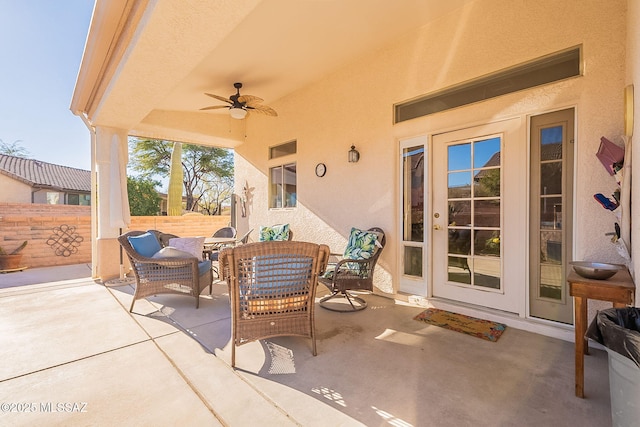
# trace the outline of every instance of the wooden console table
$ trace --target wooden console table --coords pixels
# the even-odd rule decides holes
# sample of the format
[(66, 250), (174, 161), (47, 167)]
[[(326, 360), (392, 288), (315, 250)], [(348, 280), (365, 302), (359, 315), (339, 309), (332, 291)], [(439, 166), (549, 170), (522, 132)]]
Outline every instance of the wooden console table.
[(627, 269), (623, 268), (610, 278), (605, 280), (588, 279), (578, 275), (572, 269), (567, 278), (570, 290), (570, 295), (574, 297), (575, 311), (575, 395), (584, 398), (584, 354), (588, 354), (588, 341), (585, 337), (587, 326), (587, 299), (592, 299), (612, 302), (614, 307), (620, 308), (633, 304), (635, 289), (635, 285)]

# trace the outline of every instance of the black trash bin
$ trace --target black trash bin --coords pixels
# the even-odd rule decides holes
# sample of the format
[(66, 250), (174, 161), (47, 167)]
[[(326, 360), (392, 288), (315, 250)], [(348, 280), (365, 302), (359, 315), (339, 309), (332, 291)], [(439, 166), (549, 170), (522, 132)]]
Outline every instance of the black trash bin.
[(599, 311), (589, 327), (585, 336), (596, 341), (605, 346), (608, 354), (611, 407), (613, 426), (637, 426), (640, 421), (640, 308), (615, 308)]

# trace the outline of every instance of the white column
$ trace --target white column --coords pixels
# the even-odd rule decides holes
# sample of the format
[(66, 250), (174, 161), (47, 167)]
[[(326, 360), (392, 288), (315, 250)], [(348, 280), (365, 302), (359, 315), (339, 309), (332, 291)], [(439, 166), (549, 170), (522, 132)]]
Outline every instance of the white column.
[(98, 263), (97, 235), (98, 237), (97, 228), (97, 185), (96, 136), (95, 128), (86, 121), (85, 122), (90, 132), (91, 138), (91, 245), (92, 263), (91, 261), (92, 277), (94, 278), (98, 277), (98, 271), (97, 267)]

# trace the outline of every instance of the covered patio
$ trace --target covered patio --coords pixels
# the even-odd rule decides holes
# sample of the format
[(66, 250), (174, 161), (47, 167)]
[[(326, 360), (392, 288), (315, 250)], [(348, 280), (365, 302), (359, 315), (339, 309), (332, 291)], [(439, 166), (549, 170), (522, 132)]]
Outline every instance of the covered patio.
[[(573, 301), (565, 281), (571, 259), (624, 263), (609, 235), (616, 219), (593, 199), (593, 193), (612, 194), (618, 186), (595, 155), (602, 135), (628, 144), (625, 160), (638, 159), (639, 146), (628, 143), (640, 120), (640, 109), (628, 107), (640, 91), (640, 6), (633, 0), (506, 2), (498, 0), (343, 1), (257, 0), (227, 2), (97, 1), (71, 108), (92, 132), (94, 191), (92, 278), (105, 280), (118, 275), (118, 227), (110, 220), (111, 189), (120, 182), (117, 170), (126, 161), (127, 137), (138, 136), (234, 149), (235, 192), (243, 204), (234, 221), (239, 233), (273, 224), (290, 224), (296, 240), (327, 244), (333, 252), (342, 253), (351, 227), (383, 229), (388, 239), (376, 271), (375, 295), (368, 295), (369, 309), (351, 316), (317, 309), (318, 357), (312, 357), (304, 339), (266, 340), (239, 348), (237, 372), (228, 369), (229, 308), (224, 286), (216, 285), (213, 297), (203, 295), (200, 310), (191, 309), (189, 300), (160, 297), (140, 302), (132, 316), (125, 311), (132, 289), (89, 284), (78, 288), (103, 302), (122, 328), (110, 324), (102, 346), (89, 355), (84, 347), (74, 358), (86, 363), (104, 355), (105, 372), (147, 373), (150, 357), (157, 358), (183, 392), (175, 398), (156, 371), (99, 401), (112, 408), (110, 399), (145, 398), (145, 405), (163, 404), (138, 416), (181, 417), (179, 410), (163, 410), (185, 395), (205, 419), (212, 417), (227, 425), (247, 425), (274, 419), (301, 425), (609, 425), (609, 404), (606, 354), (599, 349), (586, 359), (586, 400), (574, 397)], [(498, 287), (478, 290), (452, 278), (447, 227), (453, 227), (449, 181), (448, 146), (495, 139), (497, 164), (482, 163), (500, 176), (494, 198), (498, 220), (490, 228), (497, 245), (491, 263)], [(568, 52), (575, 56), (575, 75), (400, 121), (394, 107), (428, 95), (438, 94)], [(508, 324), (507, 333), (495, 344), (416, 322), (412, 318), (426, 307), (433, 306)], [(562, 122), (563, 157), (553, 158), (562, 174), (548, 174), (533, 159), (534, 121)], [(278, 117), (250, 113), (245, 119), (234, 118), (230, 109), (202, 110), (216, 103), (208, 94), (231, 96), (235, 82), (243, 82), (242, 93), (262, 97)], [(539, 177), (557, 176), (560, 221), (543, 221), (538, 203), (549, 196)], [(554, 298), (537, 292), (550, 264), (538, 246), (552, 240)], [(295, 173), (295, 188), (285, 197), (278, 193), (274, 171), (286, 172)], [(50, 368), (35, 365), (7, 383), (21, 386)], [(638, 207), (640, 173), (628, 177), (625, 197)], [(630, 210), (625, 210), (621, 227), (628, 244), (640, 239), (639, 227), (629, 228)], [(94, 315), (91, 326), (83, 323), (85, 338), (92, 341), (105, 325)], [(629, 247), (632, 267), (639, 268), (638, 244)], [(550, 224), (561, 239), (541, 238)], [(66, 358), (50, 362), (52, 369), (66, 369)], [(351, 146), (359, 150), (358, 162), (347, 161)], [(591, 304), (589, 316), (610, 303)], [(296, 149), (273, 154), (291, 143)], [(414, 152), (415, 166), (404, 162)], [(157, 399), (143, 397), (162, 389)]]
[(509, 327), (496, 343), (411, 320), (422, 309), (379, 296), (367, 296), (370, 309), (354, 315), (318, 309), (316, 315), (318, 355), (313, 358), (307, 338), (274, 338), (238, 347), (236, 371), (229, 367), (230, 314), (226, 285), (215, 284), (213, 295), (203, 294), (197, 310), (189, 297), (163, 296), (139, 301), (131, 314), (127, 312), (133, 289), (129, 286), (106, 286), (89, 278), (84, 265), (64, 281), (39, 283), (42, 277), (55, 277), (59, 267), (29, 270), (4, 277), (7, 287), (0, 289), (1, 343), (0, 394), (5, 397), (2, 404), (16, 404), (0, 412), (0, 425), (146, 425), (383, 426), (518, 426), (541, 425), (568, 426), (605, 426), (611, 424), (606, 352), (594, 348), (586, 360), (586, 399), (574, 397), (572, 343)]

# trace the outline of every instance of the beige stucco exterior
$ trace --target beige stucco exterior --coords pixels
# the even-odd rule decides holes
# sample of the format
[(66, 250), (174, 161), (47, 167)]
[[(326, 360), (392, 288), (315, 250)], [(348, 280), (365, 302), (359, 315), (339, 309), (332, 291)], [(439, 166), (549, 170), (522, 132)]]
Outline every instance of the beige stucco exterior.
[[(558, 10), (556, 1), (538, 2), (526, 13), (515, 7), (504, 8), (498, 0), (469, 4), (460, 14), (450, 15), (369, 56), (360, 59), (324, 79), (273, 104), (280, 114), (279, 120), (261, 119), (254, 122), (245, 143), (236, 148), (236, 192), (240, 193), (246, 180), (255, 189), (250, 209), (250, 226), (289, 222), (293, 229), (314, 241), (328, 241), (334, 251), (339, 251), (351, 226), (368, 227), (381, 226), (391, 237), (380, 262), (393, 281), (397, 277), (398, 205), (398, 140), (418, 135), (429, 135), (512, 117), (521, 117), (526, 123), (527, 116), (569, 107), (577, 109), (576, 211), (575, 259), (605, 258), (610, 261), (620, 261), (604, 235), (612, 226), (610, 214), (593, 201), (593, 193), (612, 193), (616, 185), (595, 156), (602, 135), (618, 142), (623, 126), (622, 96), (625, 83), (625, 1), (607, 2), (607, 12), (603, 11), (603, 2), (575, 2)], [(504, 96), (485, 102), (392, 125), (392, 104), (428, 93), (576, 45), (583, 45), (585, 67), (584, 76)], [(298, 141), (297, 167), (299, 208), (293, 210), (271, 211), (267, 208), (268, 167), (294, 159), (268, 160), (268, 147), (294, 139)], [(354, 143), (362, 155), (355, 165), (347, 162), (347, 150)], [(328, 172), (324, 178), (317, 178), (313, 171), (317, 162), (327, 163)], [(429, 49), (422, 48), (429, 39)], [(514, 35), (506, 41), (504, 34)]]
[[(178, 90), (202, 81), (196, 59), (205, 49), (211, 49), (238, 25), (267, 2), (242, 2), (217, 33), (200, 21), (207, 13), (219, 21), (223, 18), (207, 7), (196, 18), (197, 4), (191, 2), (179, 12), (169, 8), (170, 2), (149, 2), (146, 10), (133, 9), (132, 16), (140, 18), (139, 34), (126, 33), (131, 56), (122, 54), (121, 63), (138, 70), (151, 59), (135, 62), (133, 57), (163, 46), (159, 58), (170, 51), (175, 55), (174, 77), (155, 75), (156, 71), (128, 73), (122, 64), (118, 69), (123, 75), (103, 73), (103, 81), (89, 78), (91, 67), (97, 65), (86, 52), (81, 72), (72, 107), (94, 130), (110, 126), (132, 134), (235, 148), (236, 193), (240, 195), (248, 186), (247, 215), (236, 218), (239, 233), (254, 228), (253, 240), (260, 226), (289, 222), (296, 239), (326, 243), (335, 252), (342, 252), (350, 227), (381, 227), (387, 232), (387, 244), (380, 261), (376, 281), (379, 292), (406, 298), (397, 294), (400, 271), (400, 201), (399, 145), (401, 140), (422, 135), (429, 141), (436, 134), (511, 118), (520, 118), (525, 128), (530, 116), (573, 107), (576, 112), (574, 223), (573, 258), (618, 262), (622, 260), (604, 233), (611, 232), (615, 219), (592, 199), (595, 193), (611, 194), (617, 186), (595, 156), (602, 135), (620, 144), (624, 126), (623, 90), (628, 83), (636, 86), (636, 105), (640, 86), (640, 6), (636, 0), (538, 1), (479, 0), (455, 3), (461, 8), (438, 16), (421, 26), (409, 28), (400, 36), (351, 58), (307, 83), (267, 101), (279, 113), (277, 118), (253, 115), (241, 122), (217, 115), (204, 116), (198, 109), (205, 105), (185, 102), (191, 93), (178, 98)], [(394, 125), (392, 105), (575, 46), (582, 46), (584, 75)], [(297, 164), (297, 207), (292, 209), (268, 209), (268, 168), (292, 162)], [(187, 24), (214, 32), (216, 37), (204, 38), (182, 57), (179, 50), (192, 34)], [(183, 31), (185, 40), (177, 33), (165, 34), (154, 42), (152, 36), (168, 12)], [(296, 139), (297, 154), (273, 160), (268, 159), (269, 147)], [(117, 112), (117, 108), (128, 93), (147, 97)], [(640, 206), (639, 174), (633, 176), (632, 205)], [(89, 103), (83, 95), (91, 84), (105, 89)], [(347, 152), (353, 144), (361, 154), (359, 163), (347, 163)], [(327, 174), (321, 178), (315, 177), (315, 165), (321, 162), (327, 165)], [(632, 249), (634, 270), (639, 270), (638, 244)], [(521, 157), (527, 159), (528, 142), (525, 135), (521, 142)], [(526, 318), (526, 301), (522, 301), (517, 317)], [(101, 236), (113, 240), (115, 233), (102, 227)], [(640, 241), (637, 223), (631, 231), (632, 241)], [(639, 158), (640, 148), (633, 146), (632, 157)], [(637, 131), (640, 108), (636, 108), (634, 115)], [(96, 148), (106, 142), (96, 138)], [(211, 91), (203, 86), (193, 92)], [(162, 100), (158, 91), (167, 95)]]
[[(44, 188), (35, 188), (17, 179), (1, 174), (0, 175), (0, 188), (2, 188), (2, 193), (0, 197), (0, 202), (13, 203), (57, 204), (67, 204), (67, 198), (69, 193), (52, 189)], [(71, 194), (78, 194), (78, 192), (74, 192)]]
[(12, 203), (31, 203), (31, 186), (12, 178), (2, 174), (0, 174), (0, 188), (2, 188), (2, 201)]

